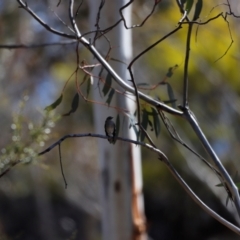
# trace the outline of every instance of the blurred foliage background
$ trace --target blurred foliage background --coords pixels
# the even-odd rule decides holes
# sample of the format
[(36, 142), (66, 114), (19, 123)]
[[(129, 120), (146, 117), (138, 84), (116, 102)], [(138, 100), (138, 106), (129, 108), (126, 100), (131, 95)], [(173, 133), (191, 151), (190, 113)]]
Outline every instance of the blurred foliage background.
[[(62, 145), (62, 153), (63, 165), (69, 188), (65, 188), (60, 169), (58, 151), (55, 149), (41, 157), (35, 155), (65, 134), (94, 132), (92, 116), (92, 105), (81, 99), (77, 112), (66, 117), (60, 116), (70, 110), (72, 99), (76, 92), (74, 80), (70, 81), (65, 89), (61, 105), (49, 114), (43, 109), (59, 97), (66, 82), (76, 67), (75, 44), (36, 48), (0, 49), (0, 122), (1, 130), (0, 147), (1, 151), (0, 166), (2, 172), (20, 159), (24, 159), (23, 164), (16, 165), (4, 176), (0, 179), (0, 239), (45, 239), (81, 239), (94, 240), (101, 239), (99, 216), (100, 208), (98, 201), (98, 170), (96, 140), (92, 138), (68, 139)], [(240, 114), (239, 62), (240, 56), (239, 45), (239, 19), (228, 15), (227, 21), (220, 17), (204, 25), (194, 27), (189, 68), (189, 100), (191, 109), (196, 116), (204, 132), (230, 174), (234, 176), (239, 169), (239, 122)], [(143, 172), (145, 207), (149, 236), (154, 239), (237, 239), (237, 235), (232, 233), (201, 210), (186, 194), (155, 155), (143, 149)], [(219, 181), (199, 160), (171, 138), (161, 122), (161, 132), (158, 138), (151, 134), (158, 147), (163, 151), (189, 184), (206, 204), (235, 224), (234, 207), (230, 202), (226, 209), (225, 204), (227, 195), (223, 189), (214, 187)], [(170, 67), (177, 66), (168, 82), (173, 89), (177, 104), (181, 104), (186, 35), (188, 25), (183, 25), (182, 29), (169, 37), (136, 61), (134, 65), (135, 78), (141, 83), (156, 84), (164, 79)], [(2, 0), (0, 4), (0, 44), (32, 44), (63, 41), (63, 39), (48, 32), (42, 27), (26, 12), (19, 8), (16, 1)], [(143, 27), (133, 29), (134, 57), (142, 51), (175, 28), (181, 16), (175, 1), (162, 1)], [(52, 26), (63, 31), (70, 31), (58, 18), (54, 12), (69, 25), (67, 5), (63, 0), (57, 8), (57, 1), (28, 1), (29, 6), (47, 22)], [(190, 127), (183, 120), (167, 115), (184, 141), (208, 159), (202, 147)], [(219, 13), (229, 11), (228, 7), (219, 1), (204, 1), (200, 21), (203, 22)], [(151, 10), (153, 1), (138, 1), (133, 3), (133, 23), (138, 24)], [(88, 15), (91, 10), (85, 1), (82, 6), (77, 21), (82, 32), (89, 32)], [(154, 97), (169, 100), (166, 87), (161, 85), (154, 90), (144, 91)], [(240, 3), (236, 0), (230, 1), (234, 14), (240, 15)], [(82, 47), (79, 60), (91, 59), (89, 53)]]

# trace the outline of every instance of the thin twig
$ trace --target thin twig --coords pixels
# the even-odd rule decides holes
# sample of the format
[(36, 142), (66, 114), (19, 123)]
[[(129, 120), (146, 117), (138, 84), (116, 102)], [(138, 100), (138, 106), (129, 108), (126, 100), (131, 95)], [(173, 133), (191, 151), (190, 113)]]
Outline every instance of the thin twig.
[(186, 45), (185, 59), (184, 66), (184, 71), (183, 88), (183, 108), (187, 108), (188, 106), (188, 68), (190, 53), (190, 49), (191, 39), (192, 29), (193, 25), (189, 23), (188, 28), (187, 38)]
[(123, 20), (125, 28), (128, 29), (130, 29), (138, 27), (142, 27), (149, 18), (151, 15), (152, 17), (153, 12), (155, 11), (156, 7), (161, 1), (162, 0), (158, 0), (154, 1), (154, 3), (153, 7), (151, 11), (140, 24), (136, 24), (131, 26), (132, 27), (128, 27), (125, 19), (122, 12), (123, 12), (123, 10), (133, 3), (134, 0), (130, 0), (130, 1), (119, 9), (119, 12), (121, 16), (122, 21)]
[(62, 161), (61, 152), (61, 146), (62, 145), (58, 144), (59, 155), (60, 163), (61, 172), (64, 180), (65, 185), (65, 189), (67, 189), (67, 183), (63, 169)]
[(30, 15), (46, 29), (51, 32), (60, 36), (72, 39), (73, 39), (77, 38), (73, 35), (67, 34), (63, 32), (61, 32), (51, 27), (47, 24), (39, 17), (28, 7), (27, 3), (26, 3), (21, 0), (17, 0), (21, 7), (27, 11)]
[(68, 45), (73, 44), (77, 42), (77, 40), (67, 40), (65, 41), (54, 42), (48, 43), (31, 44), (26, 45), (28, 44), (4, 44), (0, 45), (0, 48), (9, 49), (25, 48), (27, 49), (43, 47), (55, 46), (59, 45), (63, 46), (64, 45)]
[(167, 159), (163, 159), (165, 160), (162, 160), (168, 168), (174, 177), (188, 194), (194, 201), (195, 202), (207, 213), (222, 224), (224, 225), (231, 230), (239, 235), (240, 235), (240, 228), (239, 228), (226, 220), (226, 219), (223, 218), (210, 208), (203, 202), (201, 200), (192, 190), (187, 184), (181, 177), (176, 170), (172, 165)]

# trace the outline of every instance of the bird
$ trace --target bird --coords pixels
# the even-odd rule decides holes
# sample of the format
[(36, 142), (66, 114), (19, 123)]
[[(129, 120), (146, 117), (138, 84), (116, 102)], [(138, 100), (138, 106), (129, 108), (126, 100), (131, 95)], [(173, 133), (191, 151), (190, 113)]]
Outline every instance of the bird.
[(108, 138), (109, 143), (114, 144), (115, 144), (116, 128), (114, 121), (112, 119), (114, 118), (110, 116), (106, 118), (105, 124), (104, 126), (106, 135)]

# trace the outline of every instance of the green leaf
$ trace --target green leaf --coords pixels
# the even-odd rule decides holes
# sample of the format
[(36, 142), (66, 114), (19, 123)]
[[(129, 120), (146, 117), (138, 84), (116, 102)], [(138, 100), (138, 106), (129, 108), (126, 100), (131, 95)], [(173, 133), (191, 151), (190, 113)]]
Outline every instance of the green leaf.
[(118, 113), (116, 120), (116, 137), (120, 136), (119, 135), (120, 125), (120, 118)]
[(227, 207), (230, 197), (228, 196), (227, 195), (226, 202), (226, 207)]
[(71, 104), (72, 110), (71, 108), (72, 112), (72, 113), (76, 111), (78, 107), (79, 103), (79, 95), (80, 94), (76, 93), (72, 101), (72, 106)]
[(168, 100), (162, 102), (166, 104), (177, 102), (176, 101), (178, 100), (176, 99), (171, 99), (173, 100)]
[(171, 66), (168, 70), (167, 74), (165, 75), (169, 78), (173, 75), (172, 68)]
[(184, 5), (185, 4), (187, 0), (180, 0), (181, 4)]
[(150, 86), (150, 84), (146, 83), (138, 83), (137, 86)]
[(178, 67), (177, 63), (175, 66), (169, 68), (167, 73), (166, 76), (166, 77), (171, 78), (171, 77), (173, 74), (176, 68), (178, 68)]
[(104, 95), (105, 96), (106, 96), (110, 89), (112, 84), (112, 78), (110, 74), (108, 73), (107, 77), (106, 78), (104, 86), (102, 90), (102, 91)]
[(193, 4), (194, 1), (192, 0), (187, 0), (186, 8), (185, 9), (187, 12), (188, 13), (191, 11)]
[(135, 111), (134, 115), (126, 113), (126, 114), (129, 118), (129, 129), (133, 128), (134, 131), (136, 135), (137, 140), (138, 138), (138, 133), (139, 133), (137, 128), (135, 124), (136, 123), (135, 116), (136, 112)]
[(196, 21), (199, 17), (202, 10), (202, 6), (203, 6), (202, 0), (198, 0), (196, 4), (195, 11), (193, 19), (193, 21)]
[(73, 98), (72, 100), (71, 109), (68, 113), (63, 114), (63, 116), (68, 116), (72, 113), (73, 113), (77, 110), (79, 103), (79, 95), (80, 94), (76, 93)]
[(113, 96), (115, 92), (115, 89), (111, 89), (111, 90), (106, 101), (106, 102), (108, 105), (109, 106), (111, 102)]
[[(147, 130), (148, 122), (149, 122), (148, 119), (148, 114), (146, 110), (144, 108), (142, 115), (142, 119), (141, 126), (146, 130)], [(142, 131), (141, 130), (141, 135), (140, 139), (142, 143), (143, 142), (145, 137), (145, 133)]]
[(89, 77), (87, 81), (87, 97), (88, 97), (90, 92), (91, 86), (91, 77)]
[(149, 118), (148, 120), (148, 123), (151, 128), (151, 132), (152, 131), (154, 130), (152, 122)]
[[(240, 182), (234, 182), (235, 184), (238, 188), (239, 190), (240, 188)], [(218, 187), (223, 187), (223, 185), (224, 184), (220, 183), (214, 186)]]
[(55, 102), (50, 105), (44, 108), (46, 109), (43, 110), (50, 111), (54, 109), (62, 102), (63, 94), (60, 95), (60, 96)]
[(170, 84), (169, 83), (165, 83), (167, 84), (167, 89), (168, 95), (170, 99), (171, 102), (172, 100), (172, 107), (175, 108), (176, 108), (175, 99), (174, 93)]
[(155, 108), (152, 108), (152, 112), (154, 124), (154, 128), (156, 137), (158, 137), (158, 136), (160, 132), (160, 128), (161, 124), (160, 126), (160, 121), (158, 113)]

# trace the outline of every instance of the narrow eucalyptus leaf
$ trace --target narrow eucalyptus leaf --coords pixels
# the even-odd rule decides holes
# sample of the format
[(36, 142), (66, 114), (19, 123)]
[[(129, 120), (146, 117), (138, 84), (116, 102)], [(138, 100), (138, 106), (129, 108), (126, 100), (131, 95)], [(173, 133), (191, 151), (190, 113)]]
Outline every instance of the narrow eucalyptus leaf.
[(104, 95), (105, 96), (106, 96), (110, 89), (112, 84), (112, 78), (110, 74), (108, 72), (108, 74), (106, 78), (105, 83), (103, 87), (102, 91)]
[(87, 81), (87, 97), (88, 97), (90, 92), (92, 83), (91, 84), (91, 79), (90, 77)]
[(120, 127), (120, 118), (118, 113), (116, 120), (116, 137), (120, 136), (119, 135)]
[(202, 0), (198, 0), (196, 4), (195, 13), (194, 14), (193, 21), (196, 21), (199, 17), (202, 10), (203, 2)]
[[(141, 124), (144, 129), (147, 130), (148, 122), (149, 122), (148, 119), (148, 114), (146, 110), (143, 110), (142, 116), (142, 120)], [(143, 141), (144, 141), (145, 135), (145, 134), (142, 130), (141, 132), (141, 136), (140, 140)]]
[(78, 107), (79, 103), (79, 95), (80, 94), (76, 93), (73, 98), (72, 101), (71, 107), (71, 111), (72, 113), (76, 111)]
[(158, 113), (155, 108), (152, 108), (152, 113), (153, 117), (154, 127), (156, 137), (158, 137), (161, 129), (160, 121)]
[(50, 111), (54, 109), (62, 102), (63, 94), (60, 95), (60, 96), (55, 102), (50, 105), (44, 108), (46, 109), (43, 110)]
[(148, 123), (151, 128), (151, 132), (152, 131), (154, 130), (153, 125), (151, 120), (149, 118)]
[(73, 98), (72, 100), (71, 107), (70, 111), (62, 115), (63, 116), (68, 116), (72, 113), (73, 113), (77, 110), (79, 103), (79, 95), (80, 94), (76, 93)]
[(191, 11), (193, 4), (194, 1), (192, 0), (187, 0), (186, 8), (185, 9), (187, 12), (188, 13)]
[(172, 107), (175, 108), (176, 108), (175, 99), (174, 93), (172, 88), (170, 84), (169, 83), (165, 83), (167, 84), (167, 89), (168, 95), (170, 99), (171, 102), (172, 100)]
[(111, 102), (113, 95), (114, 97), (115, 90), (113, 89), (112, 88), (108, 95), (108, 97), (106, 101), (106, 102), (108, 105), (109, 106)]

